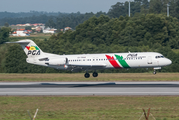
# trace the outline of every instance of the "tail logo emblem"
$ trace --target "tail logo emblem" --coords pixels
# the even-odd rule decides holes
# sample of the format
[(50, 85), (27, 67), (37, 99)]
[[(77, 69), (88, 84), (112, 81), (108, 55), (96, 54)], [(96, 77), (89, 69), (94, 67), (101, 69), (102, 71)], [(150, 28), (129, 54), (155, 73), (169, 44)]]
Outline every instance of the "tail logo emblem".
[(28, 51), (27, 55), (40, 55), (40, 49), (36, 46), (24, 46), (26, 47)]

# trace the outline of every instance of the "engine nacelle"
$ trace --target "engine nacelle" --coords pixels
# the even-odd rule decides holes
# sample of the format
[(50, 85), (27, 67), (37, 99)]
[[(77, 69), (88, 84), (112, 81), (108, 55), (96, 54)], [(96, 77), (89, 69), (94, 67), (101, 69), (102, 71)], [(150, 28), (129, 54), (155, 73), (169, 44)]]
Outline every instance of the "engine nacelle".
[(49, 61), (46, 61), (45, 64), (52, 65), (60, 65), (58, 66), (63, 65), (64, 65), (68, 63), (68, 59), (66, 58), (59, 58), (57, 59), (49, 59)]

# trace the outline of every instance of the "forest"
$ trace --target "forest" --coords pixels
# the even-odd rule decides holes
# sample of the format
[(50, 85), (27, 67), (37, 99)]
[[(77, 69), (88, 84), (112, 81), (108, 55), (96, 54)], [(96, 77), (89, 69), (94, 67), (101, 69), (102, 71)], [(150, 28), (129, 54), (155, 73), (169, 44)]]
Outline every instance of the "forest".
[[(111, 18), (119, 18), (120, 16), (124, 16), (128, 15), (128, 1), (124, 2), (126, 3), (121, 2), (117, 2), (116, 4), (111, 6), (111, 7), (107, 13), (100, 11), (96, 13), (91, 13), (93, 12), (87, 13), (79, 13), (81, 12), (73, 13), (59, 13), (61, 12), (56, 13), (50, 12), (52, 13), (45, 12), (29, 11), (31, 12), (23, 13), (24, 12), (18, 13), (0, 12), (0, 26), (3, 26), (6, 22), (10, 24), (10, 25), (15, 24), (19, 24), (32, 23), (30, 24), (37, 23), (42, 23), (46, 24), (46, 27), (53, 27), (58, 29), (62, 29), (65, 27), (70, 27), (74, 29), (75, 30), (77, 26), (90, 18), (94, 16), (98, 17), (103, 14), (108, 16)], [(179, 0), (150, 0), (150, 2), (147, 1), (149, 0), (134, 0), (133, 2), (132, 0), (130, 4), (131, 8), (131, 16), (137, 15), (140, 14), (152, 14), (150, 13), (159, 14), (166, 14), (167, 8), (167, 2), (170, 6), (170, 15), (179, 19)]]
[[(130, 17), (127, 15), (120, 15), (120, 17), (112, 17), (106, 14), (102, 14), (98, 16), (94, 15), (80, 24), (75, 27), (75, 30), (70, 30), (65, 32), (60, 32), (51, 36), (49, 39), (40, 40), (36, 39), (33, 39), (42, 50), (46, 52), (63, 55), (64, 54), (76, 54), (105, 53), (136, 52), (158, 52), (162, 54), (166, 57), (172, 60), (172, 64), (159, 70), (161, 72), (178, 72), (179, 70), (179, 22), (177, 17), (172, 15), (169, 17), (161, 11), (161, 13), (142, 13), (140, 10), (140, 13), (136, 13)], [(50, 73), (71, 72), (69, 71), (61, 71), (50, 68), (32, 65), (26, 63), (26, 56), (20, 45), (12, 44), (1, 44), (2, 43), (11, 40), (8, 35), (9, 29), (8, 27), (2, 27), (0, 32), (0, 68), (0, 73)], [(101, 70), (98, 72), (151, 72), (153, 69), (113, 69), (111, 70)], [(145, 9), (150, 11), (150, 8), (144, 7)], [(112, 11), (113, 6), (112, 8), (108, 11)], [(157, 1), (163, 1), (159, 0)]]

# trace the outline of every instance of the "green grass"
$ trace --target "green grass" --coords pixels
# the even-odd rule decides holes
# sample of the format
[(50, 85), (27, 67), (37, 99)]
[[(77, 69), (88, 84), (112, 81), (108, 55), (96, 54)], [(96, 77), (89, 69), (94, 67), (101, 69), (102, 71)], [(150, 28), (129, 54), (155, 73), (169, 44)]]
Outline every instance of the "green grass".
[(33, 33), (29, 35), (31, 36), (11, 36), (9, 37), (10, 41), (16, 41), (24, 39), (29, 39), (36, 40), (34, 39), (40, 40), (49, 39), (50, 38), (52, 34), (47, 34), (41, 33), (33, 34)]
[(151, 73), (99, 73), (99, 76), (95, 78), (91, 76), (90, 78), (84, 78), (84, 73), (73, 73), (69, 74), (65, 73), (62, 73), (58, 74), (0, 74), (0, 81), (3, 82), (29, 82), (42, 81), (42, 82), (46, 81), (53, 82), (51, 81), (58, 82), (72, 82), (77, 81), (81, 82), (94, 81), (98, 81), (96, 82), (102, 81), (106, 82), (119, 81), (179, 81), (179, 73), (158, 73), (155, 75), (154, 75)]
[[(163, 120), (165, 118), (168, 120), (179, 120), (178, 110), (179, 111), (178, 105), (179, 97), (169, 96), (137, 96), (133, 97), (127, 96), (34, 96), (30, 97), (26, 96), (21, 97), (17, 96), (2, 96), (0, 99), (0, 107), (1, 105), (0, 114), (0, 119), (7, 120), (11, 119), (16, 120), (20, 120), (29, 119), (29, 116), (26, 114), (28, 109), (33, 116), (36, 109), (39, 109), (36, 120), (85, 120), (83, 119), (92, 120), (100, 120), (98, 119), (107, 120), (138, 120), (142, 114), (142, 107), (147, 111), (148, 108), (151, 108), (151, 112), (154, 117), (159, 120)], [(149, 119), (152, 120), (151, 116)]]
[[(37, 108), (39, 109), (36, 120), (85, 120), (83, 119), (90, 120), (138, 120), (142, 114), (142, 107), (147, 111), (148, 108), (151, 108), (151, 112), (154, 117), (158, 120), (179, 120), (179, 96), (0, 96), (0, 120), (26, 120), (30, 119), (27, 113), (28, 109), (33, 116)], [(107, 81), (154, 81), (179, 81), (179, 73), (161, 73), (154, 75), (150, 73), (113, 73), (99, 74), (99, 77), (95, 78), (92, 77), (88, 79), (84, 78), (83, 73), (77, 73), (73, 74), (0, 74), (0, 80), (4, 82), (8, 82), (17, 81), (21, 82), (34, 81)], [(151, 115), (149, 120), (152, 120)], [(144, 120), (144, 116), (143, 118), (140, 120)]]

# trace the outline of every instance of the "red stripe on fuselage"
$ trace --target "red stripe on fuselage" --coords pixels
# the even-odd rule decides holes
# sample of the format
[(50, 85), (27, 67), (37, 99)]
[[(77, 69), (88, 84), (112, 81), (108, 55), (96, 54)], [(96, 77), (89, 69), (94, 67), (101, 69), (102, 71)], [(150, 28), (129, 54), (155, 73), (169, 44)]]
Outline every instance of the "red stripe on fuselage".
[(117, 62), (115, 60), (113, 56), (112, 57), (108, 55), (106, 55), (107, 58), (111, 64), (114, 68), (121, 68)]

